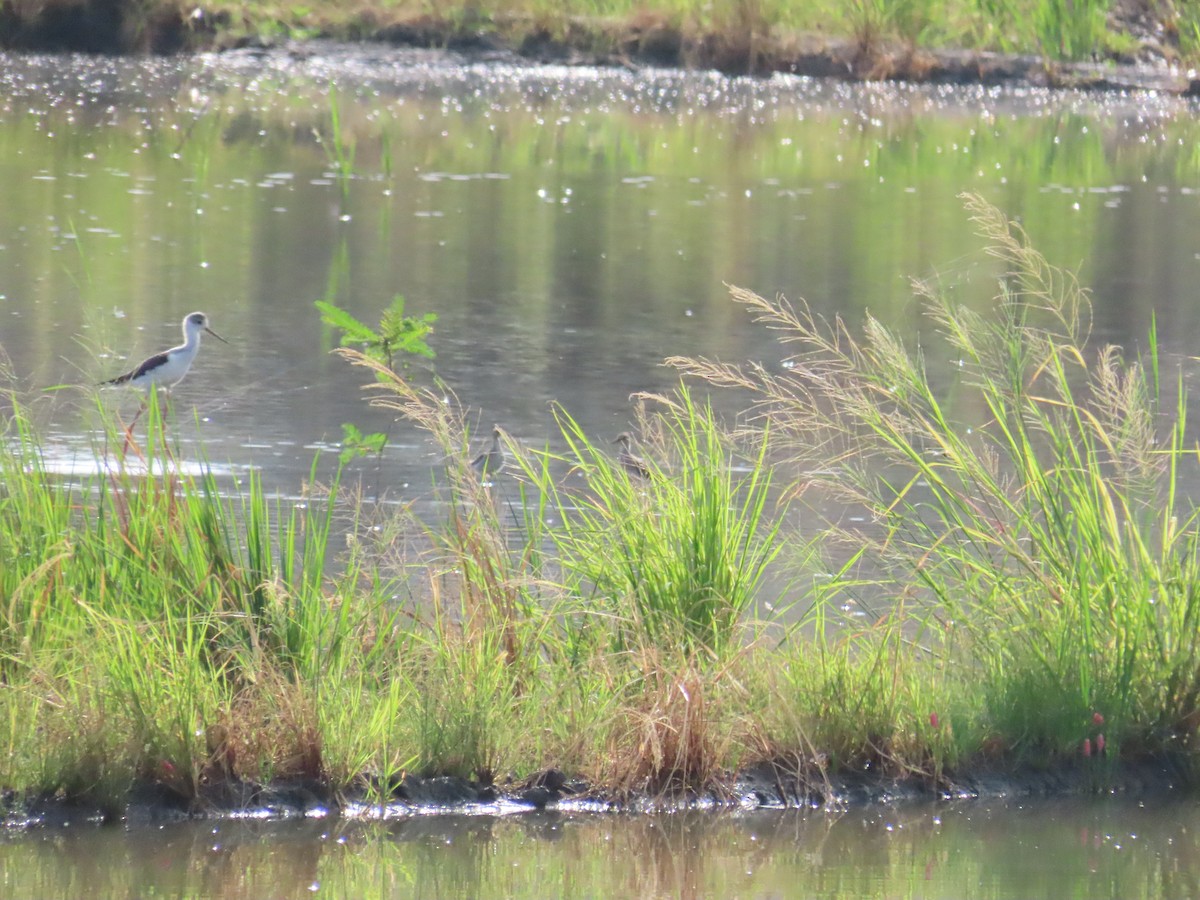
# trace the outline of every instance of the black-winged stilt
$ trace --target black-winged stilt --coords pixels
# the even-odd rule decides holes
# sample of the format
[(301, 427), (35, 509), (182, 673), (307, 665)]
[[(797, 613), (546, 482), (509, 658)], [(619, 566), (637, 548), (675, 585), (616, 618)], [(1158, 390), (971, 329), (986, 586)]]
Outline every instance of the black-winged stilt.
[(501, 444), (502, 430), (499, 425), (494, 425), (492, 432), (492, 442), (490, 447), (479, 454), (470, 462), (470, 466), (483, 480), (500, 472), (506, 461), (505, 453)]
[(198, 351), (202, 332), (206, 332), (224, 343), (229, 343), (209, 327), (207, 316), (201, 312), (192, 312), (184, 318), (182, 324), (184, 343), (149, 357), (132, 370), (115, 378), (102, 382), (102, 385), (128, 385), (148, 391), (156, 385), (167, 390), (180, 382), (187, 373)]
[(651, 477), (651, 471), (646, 461), (632, 451), (631, 446), (633, 438), (630, 432), (622, 432), (613, 441), (618, 447), (617, 461), (627, 473), (643, 478)]

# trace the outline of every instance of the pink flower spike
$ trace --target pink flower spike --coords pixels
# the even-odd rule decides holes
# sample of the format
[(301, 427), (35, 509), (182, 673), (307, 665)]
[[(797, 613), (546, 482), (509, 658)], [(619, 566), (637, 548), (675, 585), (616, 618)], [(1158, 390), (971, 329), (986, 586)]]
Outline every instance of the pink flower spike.
[(1096, 739), (1096, 750), (1098, 754), (1104, 754), (1106, 744), (1104, 734), (1100, 732)]
[(1092, 721), (1094, 725), (1099, 726), (1103, 725), (1105, 721), (1104, 716), (1099, 712), (1094, 712), (1092, 717)]
[(939, 726), (939, 718), (937, 712), (932, 712), (929, 717), (929, 721), (931, 726), (934, 730), (937, 730)]
[(1086, 757), (1090, 757), (1092, 753), (1092, 743), (1090, 738), (1084, 738), (1082, 746), (1083, 754)]

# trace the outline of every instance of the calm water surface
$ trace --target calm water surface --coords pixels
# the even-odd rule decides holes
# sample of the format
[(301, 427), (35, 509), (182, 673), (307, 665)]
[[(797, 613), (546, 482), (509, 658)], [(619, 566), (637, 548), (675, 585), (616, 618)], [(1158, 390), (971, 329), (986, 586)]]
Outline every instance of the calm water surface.
[[(436, 362), (416, 367), (415, 378), (442, 377), (481, 423), (498, 422), (536, 446), (549, 437), (554, 400), (600, 437), (623, 431), (633, 414), (628, 394), (674, 383), (658, 361), (673, 353), (782, 364), (786, 353), (727, 301), (726, 283), (809, 300), (818, 311), (857, 323), (868, 310), (926, 349), (933, 370), (949, 366), (912, 297), (909, 277), (935, 278), (964, 302), (986, 308), (998, 275), (966, 221), (958, 193), (976, 190), (1022, 221), (1041, 250), (1095, 288), (1095, 335), (1137, 349), (1154, 314), (1172, 366), (1190, 380), (1200, 332), (1200, 116), (1179, 98), (1052, 94), (1036, 91), (832, 85), (796, 79), (732, 80), (705, 73), (640, 73), (466, 64), (444, 56), (318, 46), (296, 54), (236, 54), (179, 61), (0, 57), (0, 342), (7, 367), (48, 431), (53, 464), (90, 470), (100, 403), (132, 415), (136, 398), (90, 387), (176, 340), (182, 316), (202, 309), (231, 344), (208, 343), (174, 399), (187, 459), (205, 452), (227, 478), (257, 468), (275, 491), (297, 493), (312, 464), (331, 469), (344, 421), (392, 434), (382, 465), (362, 468), (371, 488), (392, 500), (419, 502), (437, 476), (440, 460), (418, 433), (364, 406), (361, 375), (327, 352), (335, 343), (312, 304), (326, 298), (371, 321), (399, 293), (412, 313), (437, 312)], [(76, 829), (12, 837), (0, 846), (0, 894), (7, 897), (575, 896), (616, 897), (1192, 897), (1200, 894), (1195, 809), (1062, 803), (1032, 810), (974, 806), (814, 816), (772, 813), (745, 817), (420, 819), (390, 826), (225, 824), (138, 831)]]
[(1200, 890), (1200, 811), (1192, 804), (1153, 808), (1116, 800), (993, 807), (977, 804), (858, 811), (845, 814), (762, 812), (742, 816), (693, 814), (634, 818), (605, 815), (525, 814), (507, 817), (422, 817), (388, 825), (227, 823), (176, 825), (128, 833), (118, 828), (86, 828), (16, 837), (0, 844), (0, 888), (6, 897), (175, 898), (425, 897), (446, 900), (486, 898), (744, 898), (750, 900), (785, 898), (990, 898), (994, 900), (1194, 898)]
[[(551, 432), (550, 401), (560, 402), (596, 436), (612, 437), (631, 420), (630, 392), (668, 388), (674, 379), (658, 362), (671, 353), (780, 363), (786, 353), (727, 300), (726, 283), (799, 299), (856, 324), (867, 309), (925, 347), (935, 368), (941, 351), (922, 322), (908, 279), (936, 278), (965, 301), (984, 307), (994, 294), (996, 273), (967, 222), (957, 194), (976, 190), (1022, 220), (1042, 251), (1096, 289), (1096, 336), (1136, 348), (1155, 312), (1171, 351), (1182, 357), (1200, 340), (1200, 308), (1192, 297), (1200, 272), (1199, 122), (1195, 108), (1176, 98), (1088, 96), (1034, 91), (833, 85), (800, 79), (732, 80), (706, 73), (644, 73), (470, 64), (420, 53), (326, 47), (297, 54), (233, 54), (182, 61), (6, 57), (0, 63), (0, 341), (20, 384), (34, 390), (61, 384), (90, 386), (178, 340), (180, 318), (193, 309), (205, 310), (231, 346), (209, 341), (177, 395), (177, 413), (218, 464), (259, 468), (279, 491), (295, 490), (317, 454), (336, 448), (343, 422), (389, 431), (393, 441), (370, 483), (393, 499), (410, 500), (428, 490), (440, 460), (416, 432), (364, 406), (360, 374), (327, 353), (334, 339), (312, 305), (326, 298), (373, 322), (395, 294), (406, 296), (409, 312), (439, 314), (434, 369), (484, 426), (499, 420), (518, 438), (540, 446)], [(39, 407), (53, 434), (52, 456), (90, 466), (96, 395), (87, 387), (47, 394)], [(131, 415), (136, 399), (107, 391), (99, 401)], [(338, 178), (337, 154), (352, 161)]]

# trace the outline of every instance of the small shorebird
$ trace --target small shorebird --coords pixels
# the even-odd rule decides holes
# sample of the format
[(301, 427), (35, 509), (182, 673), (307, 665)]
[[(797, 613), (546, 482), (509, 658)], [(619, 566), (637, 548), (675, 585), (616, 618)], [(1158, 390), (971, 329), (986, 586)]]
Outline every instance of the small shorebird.
[(184, 343), (149, 357), (132, 370), (115, 378), (102, 382), (102, 385), (129, 385), (149, 392), (152, 387), (156, 385), (164, 389), (169, 389), (181, 381), (187, 373), (198, 351), (202, 332), (206, 332), (224, 343), (229, 343), (209, 327), (207, 316), (201, 312), (192, 312), (184, 318), (182, 324)]
[(633, 438), (630, 432), (623, 432), (614, 439), (613, 443), (618, 445), (617, 461), (627, 473), (645, 479), (651, 477), (651, 469), (644, 459), (634, 453), (631, 448)]
[(492, 432), (492, 442), (490, 447), (479, 454), (471, 461), (470, 466), (481, 478), (486, 480), (490, 476), (499, 473), (506, 462), (506, 455), (501, 444), (502, 430), (499, 425), (494, 425)]

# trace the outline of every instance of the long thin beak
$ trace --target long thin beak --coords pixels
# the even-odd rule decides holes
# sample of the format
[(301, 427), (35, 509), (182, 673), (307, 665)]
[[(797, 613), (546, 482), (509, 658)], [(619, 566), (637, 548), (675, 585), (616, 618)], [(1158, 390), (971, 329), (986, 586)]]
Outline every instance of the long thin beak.
[(204, 330), (215, 338), (223, 342), (228, 344), (228, 341), (222, 337), (210, 328), (206, 326)]

